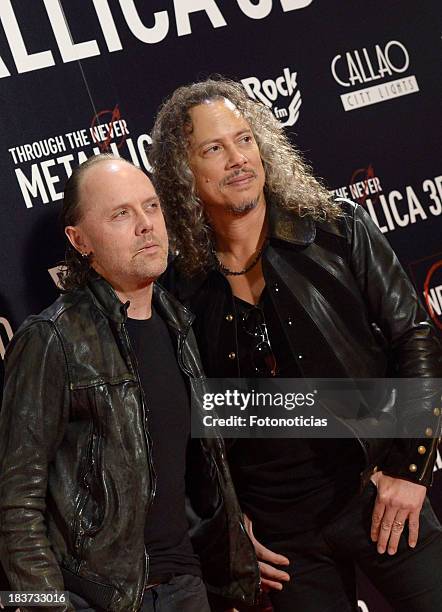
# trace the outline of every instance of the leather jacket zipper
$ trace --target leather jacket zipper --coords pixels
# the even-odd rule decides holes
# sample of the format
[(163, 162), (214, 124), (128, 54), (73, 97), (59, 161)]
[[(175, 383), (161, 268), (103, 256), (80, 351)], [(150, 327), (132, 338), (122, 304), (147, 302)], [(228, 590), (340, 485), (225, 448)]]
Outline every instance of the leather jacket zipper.
[(183, 346), (186, 339), (186, 335), (179, 331), (178, 341), (177, 358), (178, 364), (180, 368), (189, 378), (193, 379), (194, 377), (193, 373), (187, 367), (184, 362), (182, 355), (183, 351)]
[[(250, 537), (245, 527), (241, 509), (239, 509), (239, 516), (237, 517), (241, 530), (244, 534), (250, 545), (250, 549), (257, 568), (258, 568), (258, 561), (254, 547)], [(261, 576), (259, 570), (257, 578), (255, 582), (254, 605), (258, 605), (260, 600), (261, 588)], [(221, 439), (217, 437), (216, 442), (221, 461), (227, 463), (227, 459), (225, 455), (223, 443)], [(210, 460), (215, 467), (219, 486), (221, 486), (220, 470), (216, 459), (210, 454)]]
[[(242, 518), (239, 519), (241, 529), (246, 537), (250, 543), (251, 550), (256, 564), (256, 567), (259, 568), (259, 564), (253, 544), (249, 535), (246, 529)], [(262, 592), (261, 585), (262, 581), (261, 576), (259, 569), (258, 570), (258, 578), (255, 584), (254, 601), (254, 605), (258, 605), (260, 600), (261, 590)]]
[(76, 569), (79, 570), (82, 560), (82, 554), (85, 536), (84, 532), (81, 527), (81, 518), (89, 493), (89, 486), (86, 480), (87, 475), (89, 471), (91, 463), (91, 458), (94, 430), (93, 422), (91, 424), (89, 430), (88, 443), (84, 465), (79, 480), (80, 483), (84, 486), (85, 490), (81, 495), (78, 503), (72, 529), (74, 542), (74, 546), (77, 552), (77, 556), (78, 560)]
[[(152, 456), (153, 443), (147, 427), (148, 419), (148, 411), (144, 391), (139, 374), (138, 362), (131, 343), (125, 324), (123, 322), (122, 327), (129, 351), (129, 356), (134, 366), (134, 371), (136, 375), (138, 385), (140, 390), (143, 416), (143, 429), (151, 484), (151, 489), (148, 504), (146, 510), (146, 517), (153, 503), (156, 492), (156, 475), (153, 463)], [(145, 547), (144, 552), (144, 573), (143, 588), (138, 595), (135, 607), (135, 610), (140, 610), (145, 586), (148, 576), (150, 560), (148, 552)]]

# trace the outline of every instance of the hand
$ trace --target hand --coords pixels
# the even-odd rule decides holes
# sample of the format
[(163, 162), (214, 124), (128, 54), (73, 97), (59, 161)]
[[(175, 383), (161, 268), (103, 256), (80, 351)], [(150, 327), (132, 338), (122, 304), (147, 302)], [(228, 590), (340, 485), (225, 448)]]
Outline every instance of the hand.
[(419, 528), (419, 516), (426, 494), (426, 487), (421, 485), (398, 478), (389, 477), (380, 471), (372, 475), (371, 479), (377, 488), (377, 495), (372, 515), (371, 534), (372, 541), (377, 543), (377, 551), (382, 555), (388, 547), (388, 554), (392, 555), (396, 553), (405, 522), (408, 520), (408, 526), (409, 532), (408, 543), (413, 549), (417, 544)]
[(285, 556), (275, 553), (268, 549), (258, 542), (254, 536), (252, 524), (251, 520), (244, 514), (244, 523), (248, 534), (253, 544), (258, 561), (261, 579), (261, 587), (263, 591), (268, 591), (272, 589), (277, 590), (282, 590), (283, 586), (281, 582), (288, 582), (290, 578), (289, 574), (283, 571), (277, 569), (265, 562), (268, 562), (277, 565), (289, 566), (289, 561)]

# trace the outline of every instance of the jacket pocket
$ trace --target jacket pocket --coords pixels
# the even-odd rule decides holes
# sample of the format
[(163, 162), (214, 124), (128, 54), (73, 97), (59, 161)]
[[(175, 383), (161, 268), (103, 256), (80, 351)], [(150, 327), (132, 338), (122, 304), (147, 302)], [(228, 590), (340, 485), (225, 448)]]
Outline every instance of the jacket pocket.
[(80, 576), (62, 567), (61, 570), (63, 577), (65, 588), (66, 589), (79, 595), (95, 606), (105, 610), (109, 606), (116, 591), (114, 587), (108, 584)]
[(95, 536), (102, 528), (106, 511), (106, 497), (104, 491), (103, 475), (102, 470), (103, 465), (102, 458), (102, 439), (91, 422), (86, 452), (82, 461), (79, 476), (79, 491), (73, 524), (73, 542), (77, 558), (81, 561), (85, 538)]
[(92, 436), (90, 469), (85, 477), (88, 495), (86, 496), (82, 513), (81, 522), (83, 529), (83, 533), (87, 536), (93, 536), (101, 530), (106, 512), (106, 497), (104, 492), (102, 450), (103, 441), (101, 436), (93, 431)]

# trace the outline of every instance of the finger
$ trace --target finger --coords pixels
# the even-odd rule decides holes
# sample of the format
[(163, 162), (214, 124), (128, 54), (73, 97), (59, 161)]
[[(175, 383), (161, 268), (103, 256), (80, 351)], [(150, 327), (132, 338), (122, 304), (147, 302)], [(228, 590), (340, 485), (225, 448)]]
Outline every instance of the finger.
[(277, 565), (282, 565), (286, 566), (290, 563), (288, 558), (282, 555), (275, 553), (269, 549), (264, 546), (255, 538), (253, 530), (253, 524), (249, 517), (244, 513), (244, 524), (251, 540), (253, 544), (258, 560), (268, 561)]
[(405, 523), (407, 519), (408, 515), (407, 511), (402, 510), (397, 512), (392, 524), (391, 533), (388, 543), (388, 555), (394, 555), (397, 551), (398, 545), (404, 529)]
[(373, 542), (377, 542), (379, 535), (380, 527), (385, 511), (385, 504), (381, 503), (376, 497), (376, 501), (373, 510), (372, 514), (371, 531), (371, 539)]
[(260, 562), (259, 564), (260, 574), (262, 579), (267, 579), (286, 582), (290, 580), (290, 575), (282, 570), (279, 570), (268, 564)]
[(258, 559), (262, 561), (267, 561), (274, 564), (287, 566), (290, 563), (288, 558), (282, 555), (275, 553), (261, 544), (256, 540), (254, 540), (254, 545), (256, 554)]
[(379, 475), (382, 473), (380, 472), (374, 472), (370, 477), (371, 482), (376, 486), (376, 488), (378, 487), (378, 483)]
[(420, 509), (419, 511), (410, 513), (408, 521), (409, 534), (408, 541), (409, 546), (413, 548), (416, 546), (418, 540), (419, 530), (419, 521)]
[(382, 555), (385, 551), (390, 537), (394, 519), (397, 513), (397, 508), (393, 507), (386, 508), (386, 510), (382, 519), (380, 527), (379, 534), (377, 541), (377, 551)]
[(283, 589), (283, 585), (280, 583), (263, 579), (261, 581), (261, 589), (263, 592), (267, 592), (271, 590), (276, 590), (280, 591)]
[(254, 539), (253, 526), (251, 521), (249, 517), (245, 514), (243, 516), (244, 525), (247, 532), (249, 536), (253, 541)]

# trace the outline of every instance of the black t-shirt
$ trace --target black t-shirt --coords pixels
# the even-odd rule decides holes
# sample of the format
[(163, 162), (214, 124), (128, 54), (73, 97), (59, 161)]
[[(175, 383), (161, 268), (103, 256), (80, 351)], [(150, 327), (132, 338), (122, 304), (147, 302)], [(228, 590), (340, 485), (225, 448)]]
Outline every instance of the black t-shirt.
[(145, 545), (149, 560), (149, 580), (171, 573), (201, 575), (198, 556), (194, 554), (188, 533), (188, 523), (185, 511), (185, 481), (186, 453), (190, 435), (190, 407), (188, 393), (184, 379), (178, 365), (174, 348), (167, 325), (153, 308), (151, 318), (147, 320), (127, 319), (127, 328), (133, 349), (137, 359), (139, 372), (148, 412), (148, 427), (152, 443), (152, 453), (154, 469), (156, 474), (156, 489), (153, 501), (146, 518), (145, 533)]
[[(255, 535), (267, 539), (271, 536), (300, 532), (319, 527), (324, 524), (340, 511), (352, 493), (356, 493), (359, 483), (359, 473), (362, 467), (362, 453), (354, 439), (337, 440), (329, 439), (295, 439), (239, 439), (234, 442), (229, 452), (229, 460), (235, 485), (242, 509), (255, 523)], [(261, 311), (258, 318), (252, 311), (255, 307), (236, 297), (235, 304), (238, 320), (238, 343), (241, 377), (256, 377), (253, 357), (257, 341), (250, 332), (249, 321), (264, 319), (271, 347), (276, 363), (276, 377), (299, 378), (301, 374), (268, 292), (264, 289), (258, 307)]]

